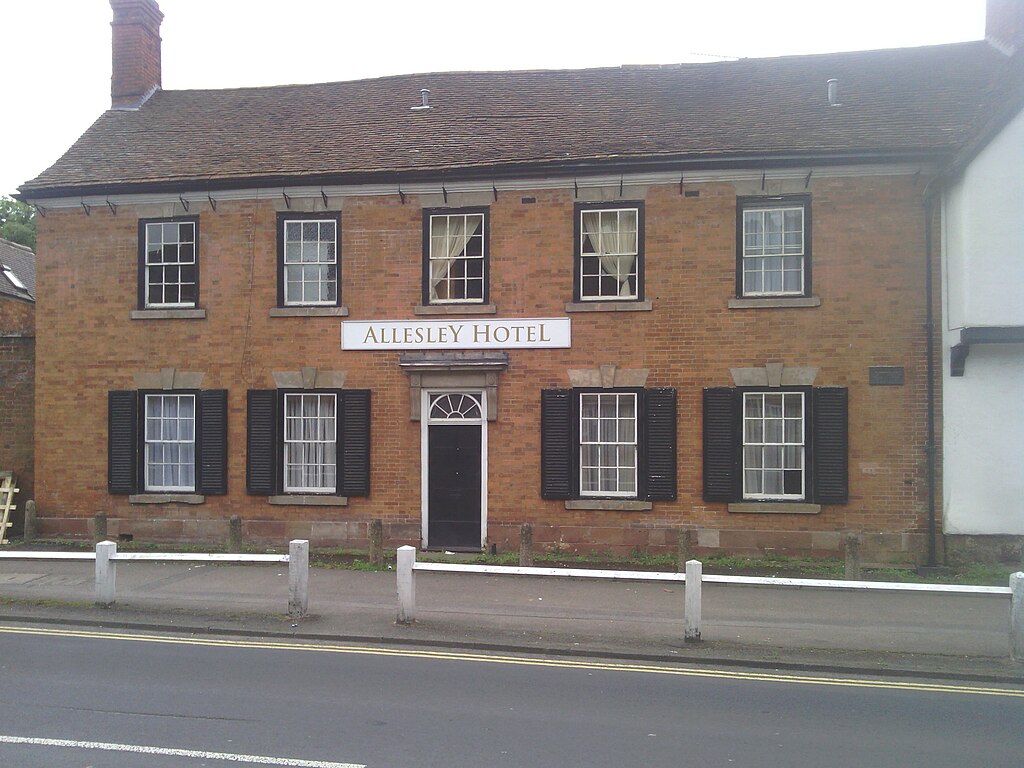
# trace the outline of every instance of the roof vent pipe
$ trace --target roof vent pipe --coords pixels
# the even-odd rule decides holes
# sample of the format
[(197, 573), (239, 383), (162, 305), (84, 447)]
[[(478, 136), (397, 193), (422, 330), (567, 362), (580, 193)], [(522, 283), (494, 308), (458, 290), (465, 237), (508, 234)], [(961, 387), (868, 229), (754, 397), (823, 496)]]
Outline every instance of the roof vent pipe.
[(827, 81), (827, 94), (829, 106), (841, 106), (839, 99), (839, 80), (834, 78)]
[(413, 110), (424, 110), (431, 109), (431, 106), (429, 102), (430, 89), (424, 88), (420, 90), (421, 98), (421, 104), (410, 108)]

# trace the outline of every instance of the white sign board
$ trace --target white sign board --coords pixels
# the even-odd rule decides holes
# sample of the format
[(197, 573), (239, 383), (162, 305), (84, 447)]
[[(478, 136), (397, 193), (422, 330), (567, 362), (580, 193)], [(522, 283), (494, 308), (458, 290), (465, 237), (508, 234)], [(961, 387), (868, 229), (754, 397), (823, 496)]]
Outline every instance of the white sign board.
[(509, 319), (459, 320), (365, 321), (342, 321), (341, 326), (341, 348), (345, 350), (436, 350), (534, 348), (569, 348), (571, 344), (570, 318), (511, 318)]

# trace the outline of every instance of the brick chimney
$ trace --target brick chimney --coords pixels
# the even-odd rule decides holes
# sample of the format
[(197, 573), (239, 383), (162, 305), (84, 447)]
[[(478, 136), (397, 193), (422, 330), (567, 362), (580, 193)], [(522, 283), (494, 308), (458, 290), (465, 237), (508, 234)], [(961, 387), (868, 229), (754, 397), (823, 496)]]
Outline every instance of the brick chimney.
[(109, 0), (113, 11), (112, 30), (112, 59), (111, 100), (113, 109), (138, 109), (161, 85), (161, 40), (159, 30), (163, 17), (156, 0)]
[(993, 45), (1007, 55), (1012, 55), (1024, 47), (1024, 0), (986, 0), (986, 19), (985, 38)]

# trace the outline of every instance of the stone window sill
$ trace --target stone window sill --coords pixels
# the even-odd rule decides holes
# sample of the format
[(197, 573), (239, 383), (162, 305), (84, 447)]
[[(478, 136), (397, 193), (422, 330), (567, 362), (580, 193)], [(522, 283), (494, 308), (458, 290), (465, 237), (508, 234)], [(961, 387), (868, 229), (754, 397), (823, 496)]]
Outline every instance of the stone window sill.
[(493, 304), (440, 304), (438, 305), (421, 305), (415, 306), (413, 311), (415, 315), (483, 315), (487, 314), (492, 315), (497, 314), (497, 307)]
[(346, 317), (350, 314), (347, 306), (289, 306), (287, 307), (274, 307), (269, 310), (269, 317), (308, 317), (337, 316)]
[(648, 501), (617, 499), (582, 499), (565, 501), (565, 509), (570, 510), (622, 511), (650, 511), (654, 505)]
[(727, 508), (729, 513), (785, 514), (819, 514), (821, 510), (821, 504), (797, 502), (742, 502), (740, 503), (730, 503)]
[(816, 296), (808, 297), (769, 297), (733, 298), (729, 300), (728, 305), (729, 309), (760, 308), (786, 308), (819, 307), (822, 302), (821, 298)]
[(297, 506), (348, 506), (348, 498), (344, 496), (309, 494), (296, 494), (294, 495), (277, 495), (268, 497), (268, 503), (274, 505)]
[(650, 299), (642, 301), (598, 301), (576, 302), (567, 302), (564, 308), (567, 313), (578, 312), (616, 312), (639, 311), (653, 311), (653, 303)]
[(136, 320), (182, 319), (206, 319), (206, 310), (201, 308), (188, 308), (176, 309), (170, 308), (168, 309), (151, 309), (131, 310), (129, 319)]
[(139, 494), (129, 495), (129, 504), (165, 504), (170, 503), (193, 504), (201, 504), (205, 502), (205, 496), (200, 494), (193, 494), (183, 493), (179, 494), (167, 493), (145, 493)]

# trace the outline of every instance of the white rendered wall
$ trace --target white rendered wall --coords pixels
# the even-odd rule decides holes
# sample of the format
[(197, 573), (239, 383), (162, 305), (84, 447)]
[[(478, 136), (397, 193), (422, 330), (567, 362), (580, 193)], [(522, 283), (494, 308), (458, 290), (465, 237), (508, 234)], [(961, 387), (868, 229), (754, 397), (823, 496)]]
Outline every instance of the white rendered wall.
[(1024, 326), (1024, 115), (1023, 111), (971, 162), (959, 182), (948, 190), (943, 202), (943, 529), (946, 534), (1024, 534), (1024, 344), (984, 344), (971, 346), (963, 377), (950, 377), (950, 347), (958, 342), (961, 327), (992, 326)]

